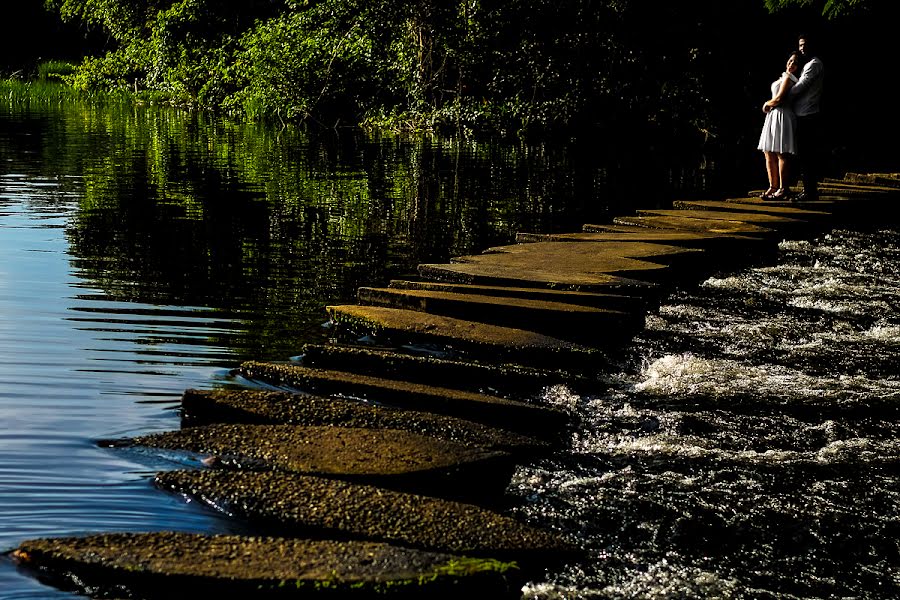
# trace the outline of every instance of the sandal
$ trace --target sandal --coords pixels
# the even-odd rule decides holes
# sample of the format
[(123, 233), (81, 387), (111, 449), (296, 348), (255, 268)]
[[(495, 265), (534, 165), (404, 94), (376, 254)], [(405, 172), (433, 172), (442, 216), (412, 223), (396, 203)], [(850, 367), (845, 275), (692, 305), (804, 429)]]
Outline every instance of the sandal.
[(772, 199), (778, 199), (776, 200), (787, 199), (790, 195), (790, 191), (786, 190), (783, 188), (779, 188), (776, 192), (769, 197)]
[(760, 198), (763, 199), (770, 199), (774, 196), (773, 195), (777, 190), (774, 188), (769, 188), (760, 194)]

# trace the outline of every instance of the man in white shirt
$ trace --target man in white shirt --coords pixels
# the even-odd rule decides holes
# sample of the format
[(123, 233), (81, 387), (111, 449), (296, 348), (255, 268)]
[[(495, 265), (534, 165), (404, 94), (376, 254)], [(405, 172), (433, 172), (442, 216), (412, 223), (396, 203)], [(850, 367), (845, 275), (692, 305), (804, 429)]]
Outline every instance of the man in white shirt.
[(798, 41), (798, 49), (807, 61), (797, 82), (788, 93), (789, 98), (793, 103), (793, 109), (797, 119), (798, 154), (804, 190), (796, 199), (801, 200), (818, 200), (818, 180), (820, 175), (823, 140), (820, 107), (824, 85), (824, 66), (815, 53), (814, 47), (808, 35), (800, 35)]

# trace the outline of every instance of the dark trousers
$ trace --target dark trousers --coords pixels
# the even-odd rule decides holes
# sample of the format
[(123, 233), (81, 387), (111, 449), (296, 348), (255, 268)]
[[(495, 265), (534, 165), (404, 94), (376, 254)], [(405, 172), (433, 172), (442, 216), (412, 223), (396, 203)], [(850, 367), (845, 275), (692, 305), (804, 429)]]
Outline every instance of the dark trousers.
[(822, 125), (820, 112), (809, 115), (797, 117), (797, 121), (798, 165), (802, 180), (805, 194), (809, 197), (818, 198), (818, 182), (820, 177), (822, 157)]

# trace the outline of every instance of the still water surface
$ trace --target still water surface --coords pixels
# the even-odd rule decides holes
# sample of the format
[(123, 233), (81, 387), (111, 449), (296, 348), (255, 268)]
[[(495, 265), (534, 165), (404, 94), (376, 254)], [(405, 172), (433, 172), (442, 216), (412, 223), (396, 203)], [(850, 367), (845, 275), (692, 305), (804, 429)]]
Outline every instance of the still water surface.
[[(353, 301), (354, 289), (411, 273), (418, 262), (435, 262), (512, 240), (516, 231), (576, 230), (580, 223), (666, 202), (666, 194), (714, 193), (704, 169), (667, 168), (654, 189), (652, 176), (640, 180), (644, 194), (637, 202), (627, 164), (585, 162), (581, 152), (543, 147), (315, 135), (230, 124), (162, 110), (0, 101), (0, 552), (30, 538), (108, 531), (238, 531), (240, 526), (150, 487), (152, 473), (179, 465), (160, 457), (133, 455), (95, 446), (96, 440), (179, 428), (177, 404), (184, 389), (236, 385), (227, 372), (245, 359), (285, 360), (305, 342), (322, 342), (325, 303)], [(580, 398), (564, 388), (547, 389), (544, 400), (571, 406), (580, 420), (567, 452), (520, 468), (509, 490), (517, 517), (575, 535), (589, 549), (590, 559), (561, 569), (526, 587), (527, 598), (890, 598), (899, 596), (897, 416), (900, 326), (900, 236), (893, 229), (836, 231), (813, 241), (783, 241), (777, 264), (714, 277), (668, 299), (618, 366), (601, 374), (606, 392)], [(1, 561), (0, 600), (71, 597), (45, 586)]]

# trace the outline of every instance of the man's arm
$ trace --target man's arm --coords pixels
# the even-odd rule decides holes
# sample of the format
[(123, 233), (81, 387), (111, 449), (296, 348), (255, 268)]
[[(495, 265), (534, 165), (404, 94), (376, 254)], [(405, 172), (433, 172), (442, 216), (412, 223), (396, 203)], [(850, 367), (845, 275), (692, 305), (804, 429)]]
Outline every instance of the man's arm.
[(789, 97), (792, 98), (799, 94), (801, 94), (821, 76), (823, 71), (823, 66), (820, 60), (813, 59), (805, 66), (798, 81), (788, 92)]
[(780, 105), (793, 87), (795, 86), (794, 79), (791, 75), (785, 72), (782, 77), (781, 83), (775, 96), (763, 104), (763, 112), (766, 113), (772, 109)]

